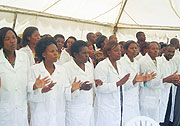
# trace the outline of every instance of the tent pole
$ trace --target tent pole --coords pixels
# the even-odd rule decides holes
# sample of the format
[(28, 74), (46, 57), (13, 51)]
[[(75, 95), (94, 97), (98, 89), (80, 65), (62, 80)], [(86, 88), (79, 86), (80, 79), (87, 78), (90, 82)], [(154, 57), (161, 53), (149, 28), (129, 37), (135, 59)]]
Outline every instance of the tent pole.
[(17, 13), (14, 14), (13, 27), (12, 26), (13, 30), (15, 29), (17, 18)]
[(62, 0), (57, 0), (57, 1), (42, 11), (43, 12), (47, 11), (49, 9), (55, 5)]
[(113, 29), (113, 32), (115, 35), (118, 29), (118, 27), (117, 27), (120, 19), (121, 17), (127, 2), (127, 0), (125, 0), (123, 4), (122, 9), (121, 8), (118, 16), (118, 18)]

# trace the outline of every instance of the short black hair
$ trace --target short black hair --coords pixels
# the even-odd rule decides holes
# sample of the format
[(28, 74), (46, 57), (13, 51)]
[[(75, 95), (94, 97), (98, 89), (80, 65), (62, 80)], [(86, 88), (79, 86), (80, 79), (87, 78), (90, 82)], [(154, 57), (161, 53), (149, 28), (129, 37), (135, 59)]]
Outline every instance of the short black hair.
[(61, 34), (56, 34), (54, 37), (55, 41), (57, 38), (61, 38), (65, 40), (65, 37)]
[(13, 32), (15, 35), (17, 39), (17, 34), (16, 33), (12, 28), (8, 27), (2, 27), (0, 30), (0, 49), (4, 47), (4, 41), (6, 34), (9, 30)]
[(128, 50), (128, 47), (133, 43), (137, 45), (138, 48), (138, 45), (135, 41), (131, 40), (130, 40), (128, 41), (124, 44), (124, 49)]
[(165, 48), (170, 47), (176, 48), (175, 47), (173, 44), (167, 44), (169, 45), (166, 44)]
[(70, 49), (72, 57), (75, 58), (74, 55), (74, 53), (79, 53), (83, 47), (88, 47), (88, 44), (82, 40), (77, 40), (79, 41), (76, 41), (72, 44)]
[(57, 48), (57, 44), (53, 37), (45, 37), (47, 38), (43, 38), (40, 40), (39, 41), (36, 45), (35, 49), (36, 55), (40, 61), (44, 60), (43, 61), (46, 59), (42, 56), (43, 52), (45, 52), (48, 46), (52, 44), (55, 44)]
[[(163, 43), (163, 44), (160, 44), (162, 50), (162, 48), (166, 47), (166, 46), (169, 46), (167, 44)], [(175, 46), (173, 45), (173, 46)], [(170, 45), (170, 44), (169, 44)], [(171, 45), (172, 45), (172, 44)]]
[(91, 36), (91, 35), (95, 34), (91, 32), (87, 34), (86, 39), (89, 40)]
[(38, 31), (38, 28), (36, 27), (35, 27), (32, 26), (28, 27), (24, 30), (22, 40), (22, 46), (24, 47), (30, 44), (29, 43), (28, 37), (31, 37), (34, 32), (34, 31)]
[(170, 44), (176, 45), (174, 44), (179, 43), (179, 40), (177, 38), (173, 38), (170, 40)]
[(107, 37), (103, 35), (102, 35), (98, 37), (96, 41), (96, 44), (97, 48), (101, 48), (101, 43), (103, 43)]
[(136, 37), (138, 40), (138, 37), (142, 34), (144, 34), (144, 32), (140, 31), (136, 33)]
[(161, 48), (159, 43), (155, 41), (153, 41), (149, 43), (147, 48), (150, 49), (151, 44), (155, 43), (156, 44), (158, 45), (159, 49)]
[(41, 36), (41, 38), (52, 37), (50, 34), (45, 34)]
[(67, 43), (68, 39), (74, 39), (76, 42), (77, 40), (75, 37), (71, 36), (69, 37), (68, 38), (64, 43), (64, 48), (67, 48)]

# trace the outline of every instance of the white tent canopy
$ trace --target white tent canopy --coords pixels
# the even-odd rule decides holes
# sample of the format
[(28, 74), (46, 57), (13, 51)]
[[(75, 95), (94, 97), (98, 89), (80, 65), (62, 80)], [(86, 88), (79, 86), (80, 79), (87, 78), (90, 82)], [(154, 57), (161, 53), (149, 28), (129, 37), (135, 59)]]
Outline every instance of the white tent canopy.
[(113, 27), (117, 24), (118, 29), (117, 34), (118, 40), (126, 40), (131, 39), (136, 40), (135, 35), (137, 31), (144, 31), (147, 37), (148, 41), (156, 40), (157, 41), (162, 41), (166, 42), (167, 38), (178, 37), (180, 36), (180, 0), (0, 0), (0, 27), (6, 26), (13, 27), (13, 25), (18, 34), (21, 34), (25, 28), (32, 25), (38, 27), (41, 34), (50, 33), (48, 34), (54, 35), (58, 33), (65, 35), (65, 37), (72, 35), (80, 39), (86, 40), (86, 34), (89, 32), (94, 32), (98, 31), (102, 32), (106, 36), (113, 34)]

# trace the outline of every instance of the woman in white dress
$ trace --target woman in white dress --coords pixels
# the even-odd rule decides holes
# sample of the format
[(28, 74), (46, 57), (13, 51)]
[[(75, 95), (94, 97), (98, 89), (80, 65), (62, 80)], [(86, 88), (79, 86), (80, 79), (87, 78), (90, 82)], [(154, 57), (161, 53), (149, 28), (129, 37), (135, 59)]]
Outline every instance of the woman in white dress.
[[(40, 63), (32, 66), (31, 72), (30, 83), (35, 83), (37, 77), (38, 78), (48, 78), (48, 85), (44, 86), (48, 88), (42, 89), (35, 89), (36, 93), (30, 95), (31, 105), (31, 126), (65, 126), (65, 104), (66, 100), (71, 100), (71, 86), (68, 81), (65, 72), (64, 68), (55, 64), (58, 58), (58, 50), (56, 42), (52, 37), (48, 37), (50, 38), (45, 38), (40, 40), (38, 44), (36, 45), (35, 50), (38, 57), (41, 61)], [(73, 92), (75, 88), (79, 89), (78, 84), (75, 80), (72, 86), (72, 90)], [(74, 88), (74, 84), (76, 84), (75, 86)]]
[[(125, 52), (125, 56), (120, 59), (119, 64), (121, 66), (124, 68), (124, 72), (128, 73), (132, 74), (131, 75), (128, 82), (124, 85), (124, 105), (123, 116), (123, 120), (124, 124), (129, 120), (137, 116), (140, 116), (139, 103), (139, 89), (140, 83), (133, 83), (133, 81), (134, 77), (138, 74), (140, 74), (140, 70), (139, 63), (135, 58), (138, 52), (138, 47), (137, 43), (131, 40), (129, 41), (127, 41), (124, 46)], [(154, 78), (152, 77), (147, 79), (147, 78), (143, 80), (142, 81), (148, 81), (152, 79)], [(157, 74), (153, 74), (153, 73), (148, 76), (155, 76)], [(147, 77), (147, 74), (146, 75)]]
[[(96, 126), (121, 126), (125, 124), (123, 121), (123, 113), (125, 103), (123, 102), (126, 102), (124, 94), (124, 86), (128, 83), (130, 83), (135, 84), (135, 83), (143, 81), (145, 77), (140, 74), (136, 74), (136, 76), (132, 76), (130, 71), (126, 71), (124, 70), (124, 66), (119, 65), (119, 60), (121, 56), (120, 46), (117, 42), (112, 41), (105, 45), (103, 52), (106, 59), (102, 61), (96, 66), (95, 71), (95, 78), (100, 80), (104, 83), (100, 86), (97, 86), (97, 90), (96, 97), (97, 95), (96, 104), (95, 104), (98, 111), (97, 110), (96, 117)], [(127, 113), (130, 114), (132, 113)]]
[(62, 52), (63, 49), (64, 51), (64, 43), (65, 39), (63, 35), (59, 34), (56, 34), (54, 37), (55, 41), (57, 42), (58, 50), (58, 59), (59, 59)]
[(73, 43), (71, 47), (71, 53), (73, 58), (74, 59), (68, 62), (63, 65), (65, 67), (68, 78), (69, 83), (71, 83), (73, 82), (75, 78), (83, 83), (80, 88), (80, 89), (74, 92), (75, 95), (73, 96), (72, 100), (67, 102), (66, 113), (66, 126), (91, 126), (94, 124), (93, 119), (93, 92), (94, 74), (94, 70), (93, 65), (92, 65), (88, 62), (89, 56), (88, 46), (86, 42), (82, 41), (77, 41)]
[(121, 56), (120, 45), (114, 41), (107, 43), (104, 48), (103, 53), (106, 58), (97, 65), (95, 69), (95, 77), (96, 79), (100, 79), (103, 83), (101, 86), (97, 86), (96, 99), (95, 106), (97, 110), (95, 114), (95, 120), (96, 118), (95, 125), (98, 126), (122, 126), (122, 112), (123, 104), (122, 99), (123, 101), (123, 96), (122, 92), (123, 88), (122, 85), (126, 83), (129, 78), (130, 74), (125, 74), (120, 67), (120, 65), (117, 65), (117, 61), (119, 60)]
[(35, 47), (38, 42), (40, 39), (40, 35), (38, 29), (39, 28), (34, 27), (30, 26), (32, 27), (28, 27), (24, 30), (23, 35), (22, 44), (23, 48), (19, 49), (24, 52), (28, 55), (30, 63), (31, 66), (36, 63), (38, 62), (38, 60), (35, 53)]
[[(6, 27), (4, 27), (0, 29), (0, 76), (1, 80), (0, 93), (0, 126), (28, 126), (27, 113), (27, 97), (28, 93), (33, 93), (33, 85), (28, 85), (28, 76), (29, 76), (28, 72), (30, 67), (28, 57), (24, 52), (16, 50), (17, 46), (17, 36), (14, 30), (10, 28)], [(38, 83), (36, 83), (36, 87), (40, 88), (41, 87), (43, 86)]]
[(61, 65), (67, 62), (72, 60), (73, 58), (71, 55), (70, 49), (72, 44), (76, 41), (76, 38), (72, 36), (70, 36), (66, 41), (64, 45), (64, 46), (68, 47), (66, 49), (62, 51), (60, 58), (58, 61), (58, 65), (59, 64)]

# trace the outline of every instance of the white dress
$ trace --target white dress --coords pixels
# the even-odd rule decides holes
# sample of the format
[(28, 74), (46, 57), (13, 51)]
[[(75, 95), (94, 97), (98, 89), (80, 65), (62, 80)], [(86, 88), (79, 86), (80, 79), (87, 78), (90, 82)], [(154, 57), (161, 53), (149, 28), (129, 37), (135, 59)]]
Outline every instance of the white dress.
[(100, 62), (99, 62), (95, 69), (95, 79), (100, 79), (103, 83), (103, 85), (99, 86), (97, 86), (95, 108), (96, 108), (95, 117), (96, 121), (95, 122), (95, 126), (120, 126), (121, 118), (121, 110), (120, 91), (120, 86), (117, 87), (116, 82), (118, 82), (124, 75), (122, 70), (120, 67), (120, 65), (117, 65), (118, 69), (118, 73), (115, 69), (109, 59), (110, 58), (107, 58)]
[(34, 65), (35, 63), (35, 62), (32, 50), (30, 49), (28, 45), (24, 47), (19, 50), (25, 52), (28, 56), (30, 64), (30, 66)]
[(41, 93), (41, 89), (36, 89), (36, 91), (29, 96), (29, 98), (31, 102), (31, 126), (65, 126), (65, 104), (66, 100), (71, 100), (71, 87), (68, 82), (67, 79), (64, 68), (55, 64), (55, 71), (54, 71), (51, 76), (48, 71), (46, 69), (43, 62), (40, 63), (33, 66), (32, 67), (31, 72), (31, 76), (29, 82), (29, 83), (33, 84), (38, 76), (41, 75), (41, 78), (43, 78), (47, 76), (52, 80), (50, 81), (56, 82), (55, 86), (53, 87), (51, 91), (45, 93)]
[(125, 123), (129, 120), (135, 117), (140, 116), (139, 103), (139, 83), (135, 83), (137, 84), (133, 85), (133, 80), (134, 79), (136, 74), (138, 73), (138, 75), (140, 70), (139, 66), (139, 62), (135, 59), (134, 58), (134, 62), (131, 62), (127, 55), (125, 53), (124, 57), (121, 58), (119, 62), (119, 64), (123, 69), (124, 72), (128, 74), (129, 73), (130, 73), (130, 77), (128, 81), (124, 84), (124, 100), (123, 117), (124, 123)]
[[(66, 126), (93, 126), (94, 122), (93, 121), (94, 112), (93, 114), (93, 87), (91, 90), (87, 91), (81, 90), (77, 90), (73, 92), (72, 96), (72, 100), (67, 102), (66, 111)], [(66, 70), (66, 75), (67, 73), (69, 83), (72, 84), (75, 78), (76, 77), (77, 77), (77, 81), (81, 80), (82, 82), (89, 81), (91, 82), (89, 83), (94, 83), (94, 70), (93, 66), (89, 63), (87, 62), (85, 65), (85, 71), (82, 70), (74, 61), (75, 60), (71, 60), (71, 61), (64, 64), (63, 66)]]
[(57, 64), (62, 65), (67, 62), (71, 61), (73, 58), (74, 57), (70, 56), (70, 54), (65, 50), (63, 50), (61, 54), (60, 58), (57, 62)]
[(3, 49), (1, 49), (0, 52), (0, 69), (1, 85), (2, 83), (0, 90), (0, 126), (28, 126), (27, 111), (27, 92), (31, 92), (32, 90), (33, 89), (29, 86), (28, 85), (28, 69), (30, 68), (29, 61), (27, 56), (24, 52), (18, 51), (16, 50), (15, 52), (16, 56), (14, 69), (12, 66), (9, 62), (5, 57), (3, 53)]
[(140, 92), (140, 109), (141, 113), (143, 116), (147, 116), (154, 119), (155, 120), (160, 123), (164, 122), (168, 101), (169, 96), (170, 88), (172, 84), (168, 83), (163, 83), (163, 78), (164, 78), (170, 75), (175, 72), (175, 69), (172, 67), (174, 66), (171, 61), (167, 61), (164, 56), (156, 58), (157, 62), (157, 68), (155, 65), (152, 60), (148, 54), (146, 54), (140, 61), (140, 68), (141, 72), (146, 72), (150, 73), (154, 71), (157, 75), (155, 79), (152, 80), (147, 82), (146, 84), (142, 85)]

